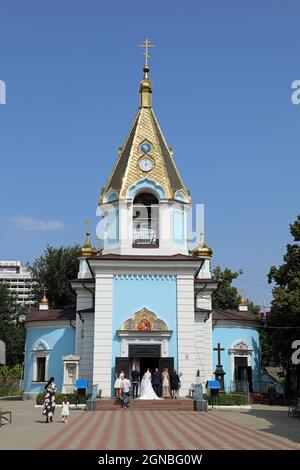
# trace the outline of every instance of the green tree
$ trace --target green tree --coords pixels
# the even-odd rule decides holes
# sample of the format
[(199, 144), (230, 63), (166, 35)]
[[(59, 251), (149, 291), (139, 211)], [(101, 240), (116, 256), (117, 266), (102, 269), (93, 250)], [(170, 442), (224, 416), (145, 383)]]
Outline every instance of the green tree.
[[(237, 309), (239, 305), (241, 298), (236, 287), (232, 286), (232, 283), (234, 279), (243, 274), (243, 272), (241, 269), (237, 271), (232, 271), (228, 268), (225, 268), (223, 272), (219, 266), (213, 270), (212, 274), (212, 278), (220, 282), (219, 283), (217, 289), (213, 291), (212, 298), (212, 304), (214, 308), (227, 309)], [(260, 310), (260, 306), (255, 304), (247, 298), (248, 307), (249, 311), (257, 314)]]
[(292, 350), (291, 345), (293, 341), (300, 338), (300, 234), (300, 214), (294, 223), (290, 225), (290, 232), (294, 239), (294, 243), (287, 245), (286, 253), (284, 256), (284, 262), (280, 267), (271, 266), (268, 276), (268, 283), (275, 283), (273, 290), (273, 297), (270, 314), (268, 320), (265, 334), (266, 352), (266, 356), (284, 367), (287, 374), (287, 382), (292, 371), (296, 371), (298, 375), (298, 386), (300, 389), (300, 370), (299, 366), (293, 365), (291, 361)]
[(23, 354), (25, 341), (25, 331), (24, 324), (19, 321), (20, 314), (24, 313), (24, 306), (17, 306), (16, 297), (10, 293), (8, 286), (4, 283), (0, 283), (0, 339), (4, 341), (6, 346), (6, 361), (8, 365), (14, 365), (23, 362), (24, 358)]
[(218, 266), (212, 271), (212, 278), (219, 282), (217, 289), (213, 291), (212, 298), (212, 304), (214, 308), (227, 309), (237, 309), (241, 298), (239, 294), (237, 289), (231, 285), (233, 280), (243, 273), (241, 269), (238, 271), (232, 271), (228, 268), (225, 268), (224, 271)]
[(58, 248), (47, 246), (47, 248), (42, 256), (38, 257), (29, 267), (32, 271), (35, 284), (33, 291), (33, 299), (37, 304), (43, 296), (43, 288), (47, 287), (47, 296), (50, 308), (61, 308), (67, 306), (75, 306), (76, 300), (75, 294), (68, 281), (77, 277), (78, 269), (78, 246), (68, 247), (60, 247)]

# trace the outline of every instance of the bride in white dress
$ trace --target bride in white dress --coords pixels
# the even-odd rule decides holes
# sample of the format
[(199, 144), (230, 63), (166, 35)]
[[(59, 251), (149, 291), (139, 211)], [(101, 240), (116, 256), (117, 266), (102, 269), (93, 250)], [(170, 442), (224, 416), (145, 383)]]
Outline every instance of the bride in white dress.
[(141, 382), (140, 395), (139, 399), (148, 400), (160, 400), (163, 398), (158, 397), (154, 391), (151, 381), (151, 374), (149, 369), (148, 368), (143, 377)]

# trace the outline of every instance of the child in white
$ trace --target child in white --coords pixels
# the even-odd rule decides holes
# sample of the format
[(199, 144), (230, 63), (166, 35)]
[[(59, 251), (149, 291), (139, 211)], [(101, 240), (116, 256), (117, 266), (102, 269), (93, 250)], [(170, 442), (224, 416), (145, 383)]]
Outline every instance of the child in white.
[(67, 423), (67, 418), (69, 415), (69, 407), (70, 403), (68, 401), (67, 396), (65, 396), (62, 405), (62, 418), (63, 422)]

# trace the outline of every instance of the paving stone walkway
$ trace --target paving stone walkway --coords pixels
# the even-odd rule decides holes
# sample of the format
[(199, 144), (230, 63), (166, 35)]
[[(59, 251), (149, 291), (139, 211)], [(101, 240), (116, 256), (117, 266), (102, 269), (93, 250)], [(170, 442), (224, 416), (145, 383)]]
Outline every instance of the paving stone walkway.
[(54, 423), (45, 424), (39, 408), (34, 408), (31, 402), (7, 402), (0, 401), (0, 405), (3, 409), (13, 409), (13, 424), (0, 427), (0, 449), (88, 449), (102, 450), (146, 449), (170, 450), (177, 449), (186, 450), (201, 449), (241, 449), (262, 450), (266, 449), (287, 450), (300, 449), (300, 419), (288, 417), (286, 408), (278, 407), (256, 406), (249, 410), (220, 411), (216, 410), (205, 413), (186, 411), (179, 412), (136, 410), (97, 411), (90, 413), (75, 410), (71, 412), (69, 422), (65, 424), (61, 422), (60, 412), (58, 408)]

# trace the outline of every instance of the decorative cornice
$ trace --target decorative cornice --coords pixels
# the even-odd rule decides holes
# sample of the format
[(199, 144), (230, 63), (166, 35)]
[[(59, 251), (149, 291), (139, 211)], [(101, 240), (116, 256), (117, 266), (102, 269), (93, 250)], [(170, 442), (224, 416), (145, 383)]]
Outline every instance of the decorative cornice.
[(150, 337), (152, 338), (169, 337), (173, 334), (173, 330), (150, 331), (143, 331), (131, 330), (133, 331), (125, 330), (117, 330), (117, 335), (121, 337), (125, 337), (146, 338)]
[(114, 276), (113, 274), (113, 279), (120, 280), (127, 280), (131, 279), (138, 280), (155, 280), (159, 281), (166, 280), (168, 281), (173, 280), (171, 281), (176, 280), (177, 275), (161, 274), (115, 274)]

